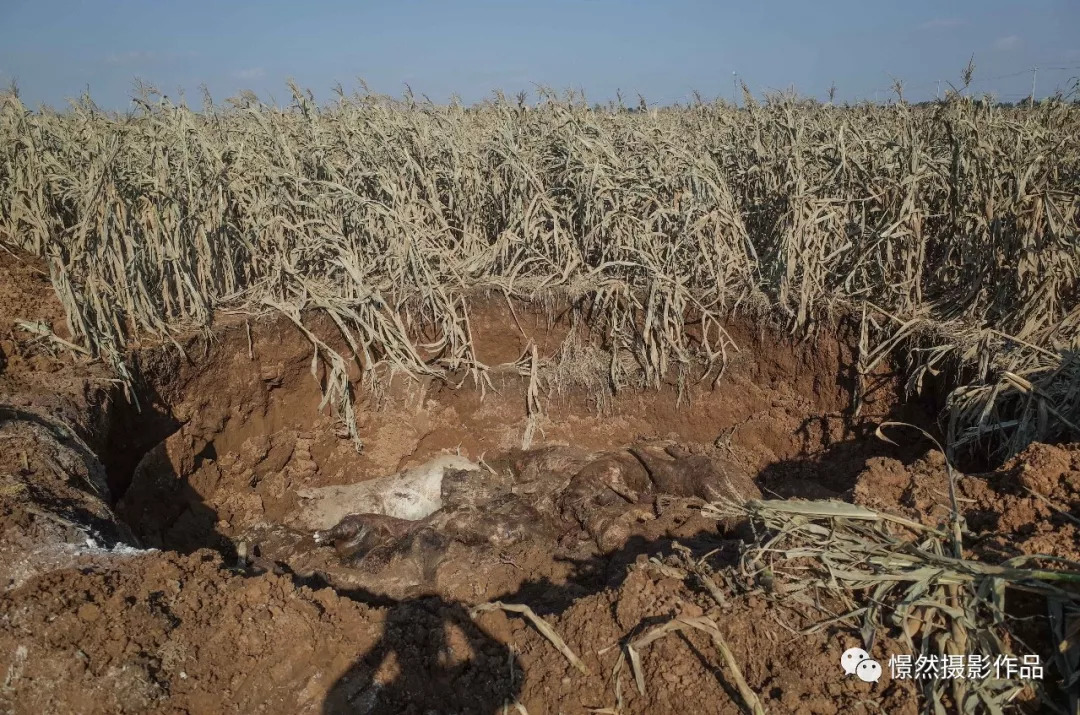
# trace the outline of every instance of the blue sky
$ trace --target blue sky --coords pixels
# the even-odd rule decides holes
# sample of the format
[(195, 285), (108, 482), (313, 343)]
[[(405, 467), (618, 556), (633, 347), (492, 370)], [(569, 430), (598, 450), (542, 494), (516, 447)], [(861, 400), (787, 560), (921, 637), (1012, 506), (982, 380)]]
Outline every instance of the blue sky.
[(58, 105), (88, 88), (101, 106), (127, 108), (136, 76), (173, 96), (183, 87), (195, 103), (204, 83), (218, 101), (248, 88), (265, 98), (288, 99), (285, 80), (291, 77), (325, 99), (336, 81), (351, 89), (361, 76), (377, 91), (400, 95), (406, 84), (440, 102), (457, 92), (467, 103), (484, 98), (496, 87), (512, 92), (538, 84), (584, 89), (590, 100), (605, 101), (619, 89), (634, 102), (639, 91), (651, 102), (684, 101), (695, 88), (707, 96), (731, 96), (734, 71), (756, 92), (794, 86), (802, 93), (823, 98), (830, 83), (836, 83), (840, 100), (887, 98), (892, 76), (905, 80), (911, 100), (934, 97), (939, 79), (955, 81), (972, 53), (977, 65), (975, 89), (1013, 100), (1030, 92), (1032, 66), (1039, 65), (1037, 95), (1046, 95), (1080, 73), (1080, 0), (978, 1), (955, 2), (851, 0), (740, 2), (597, 0), (390, 2), (284, 2), (124, 0), (0, 0), (0, 84), (16, 79), (26, 102)]

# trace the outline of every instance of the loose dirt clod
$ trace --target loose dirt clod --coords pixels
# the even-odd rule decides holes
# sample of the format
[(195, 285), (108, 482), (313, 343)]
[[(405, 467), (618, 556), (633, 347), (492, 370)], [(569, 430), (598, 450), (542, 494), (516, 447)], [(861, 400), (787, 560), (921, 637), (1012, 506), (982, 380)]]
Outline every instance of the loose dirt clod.
[(529, 606), (522, 604), (507, 604), (500, 602), (493, 602), (474, 606), (470, 612), (473, 617), (480, 613), (497, 609), (509, 612), (520, 613), (530, 621), (544, 637), (548, 639), (557, 650), (564, 655), (571, 664), (583, 674), (588, 675), (588, 670), (584, 663), (573, 652), (555, 630), (534, 612)]
[[(747, 711), (757, 715), (764, 715), (765, 711), (753, 690), (747, 685), (739, 667), (715, 623), (711, 619), (704, 617), (691, 618), (679, 617), (659, 626), (625, 646), (626, 655), (630, 661), (639, 694), (645, 695), (645, 681), (641, 667), (640, 651), (655, 641), (673, 632), (686, 629), (695, 629), (705, 632), (710, 636), (721, 655), (742, 698)], [(613, 677), (617, 678), (620, 667), (624, 660), (620, 658), (613, 672)]]

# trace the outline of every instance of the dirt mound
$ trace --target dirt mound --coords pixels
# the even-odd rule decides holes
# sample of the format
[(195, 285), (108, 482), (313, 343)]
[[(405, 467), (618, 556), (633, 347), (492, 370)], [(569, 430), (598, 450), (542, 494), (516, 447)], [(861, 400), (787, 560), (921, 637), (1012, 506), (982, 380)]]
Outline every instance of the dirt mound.
[(41, 571), (66, 566), (115, 545), (135, 542), (129, 527), (114, 516), (106, 469), (97, 456), (104, 452), (110, 412), (118, 392), (102, 366), (70, 353), (45, 337), (19, 328), (19, 322), (38, 323), (66, 336), (62, 307), (51, 287), (47, 270), (41, 261), (0, 249), (0, 476), (0, 589), (17, 585)]
[(53, 290), (48, 273), (42, 261), (21, 253), (15, 255), (5, 248), (0, 248), (0, 373), (30, 371), (53, 373), (63, 367), (39, 340), (26, 340), (34, 335), (19, 326), (20, 322), (39, 323), (63, 338), (70, 337), (62, 307)]
[(0, 671), (8, 673), (4, 694), (16, 712), (256, 711), (261, 708), (292, 712), (317, 710), (335, 675), (347, 667), (356, 653), (376, 642), (380, 623), (371, 610), (326, 591), (312, 592), (273, 575), (251, 578), (229, 574), (212, 552), (189, 555), (152, 554), (105, 559), (77, 570), (61, 570), (40, 577), (0, 597), (3, 619), (0, 634)]
[[(1035, 444), (999, 469), (984, 474), (958, 475), (958, 500), (968, 533), (965, 544), (975, 554), (996, 561), (1023, 555), (1045, 555), (1080, 562), (1080, 444), (1058, 446)], [(951, 512), (946, 464), (941, 452), (932, 452), (909, 466), (890, 458), (873, 458), (858, 479), (854, 492), (854, 502), (873, 508), (899, 513), (931, 526), (940, 526), (948, 522)]]
[[(642, 555), (618, 588), (576, 600), (571, 607), (551, 619), (555, 628), (582, 657), (590, 670), (587, 676), (578, 675), (555, 650), (520, 623), (513, 623), (525, 677), (520, 699), (530, 712), (586, 712), (588, 708), (615, 708), (617, 688), (624, 700), (622, 712), (692, 712), (745, 713), (730, 672), (709, 639), (697, 632), (672, 634), (645, 649), (641, 655), (645, 694), (638, 692), (629, 668), (623, 667), (615, 683), (611, 674), (621, 653), (617, 645), (677, 616), (709, 616), (716, 622), (751, 688), (770, 712), (814, 713), (837, 712), (870, 712), (867, 701), (871, 698), (886, 712), (917, 713), (915, 693), (909, 681), (884, 682), (875, 688), (856, 680), (821, 676), (839, 672), (839, 654), (856, 640), (831, 629), (808, 636), (796, 634), (816, 621), (813, 615), (781, 610), (761, 594), (734, 596), (729, 592), (722, 607), (702, 588), (695, 588), (676, 575), (678, 559), (670, 557), (659, 563)], [(897, 643), (882, 639), (874, 653), (879, 659), (898, 649)], [(506, 620), (502, 615), (484, 615), (479, 623)]]

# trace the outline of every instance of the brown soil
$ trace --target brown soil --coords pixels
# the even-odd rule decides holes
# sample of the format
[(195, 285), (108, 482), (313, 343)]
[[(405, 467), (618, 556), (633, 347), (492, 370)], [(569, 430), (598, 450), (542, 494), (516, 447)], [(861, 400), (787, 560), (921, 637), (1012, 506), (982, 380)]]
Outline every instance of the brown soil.
[[(45, 320), (64, 336), (62, 313), (38, 265), (0, 256), (0, 710), (14, 712), (475, 712), (582, 713), (623, 704), (622, 713), (743, 712), (730, 671), (705, 635), (675, 633), (642, 652), (645, 694), (638, 693), (628, 667), (612, 678), (620, 644), (677, 615), (708, 615), (717, 623), (748, 683), (770, 713), (918, 712), (911, 681), (867, 683), (841, 677), (839, 655), (862, 638), (841, 623), (804, 636), (816, 615), (792, 611), (762, 591), (724, 582), (722, 605), (695, 580), (677, 577), (688, 552), (714, 571), (737, 560), (743, 525), (712, 522), (697, 509), (703, 479), (682, 491), (676, 476), (699, 469), (766, 496), (842, 499), (932, 522), (949, 518), (944, 461), (913, 437), (898, 448), (873, 437), (873, 425), (884, 416), (929, 424), (917, 405), (899, 403), (896, 375), (876, 375), (860, 418), (851, 417), (852, 335), (844, 322), (802, 343), (745, 322), (728, 326), (740, 348), (717, 386), (621, 391), (601, 407), (572, 386), (547, 398), (529, 450), (521, 450), (526, 427), (524, 379), (497, 367), (487, 390), (394, 378), (381, 396), (359, 391), (360, 453), (329, 410), (319, 411), (321, 375), (311, 377), (311, 347), (292, 326), (275, 318), (223, 318), (211, 336), (185, 337), (181, 347), (145, 346), (134, 355), (140, 410), (130, 405), (102, 368), (13, 329), (15, 319)], [(352, 483), (418, 465), (449, 449), (488, 465), (511, 482), (425, 530), (384, 528), (385, 549), (344, 553), (295, 525), (301, 489)], [(997, 560), (1031, 552), (1077, 558), (1080, 508), (1080, 448), (1037, 445), (1002, 469), (961, 479), (960, 494), (973, 554)], [(571, 327), (542, 311), (518, 305), (512, 322), (504, 303), (477, 300), (470, 316), (481, 363), (513, 363), (532, 342), (551, 357)], [(525, 618), (495, 610), (470, 617), (470, 607), (493, 600), (530, 605), (582, 657), (588, 672), (580, 674)], [(458, 538), (465, 526), (502, 515), (519, 519), (518, 539)], [(599, 486), (611, 465), (640, 465), (633, 498), (613, 496)], [(512, 503), (505, 497), (526, 482), (549, 490), (551, 498)], [(881, 662), (907, 648), (886, 633), (872, 651)], [(589, 506), (584, 515), (569, 506), (584, 484)]]
[[(968, 532), (964, 544), (974, 555), (994, 562), (1025, 555), (1046, 555), (1080, 562), (1080, 444), (1057, 446), (1033, 443), (1027, 450), (998, 469), (984, 474), (960, 475), (957, 481), (958, 496)], [(928, 525), (941, 526), (949, 522), (951, 510), (945, 461), (940, 452), (931, 452), (908, 467), (891, 458), (873, 458), (860, 476), (854, 490), (854, 501), (862, 505), (905, 515)]]

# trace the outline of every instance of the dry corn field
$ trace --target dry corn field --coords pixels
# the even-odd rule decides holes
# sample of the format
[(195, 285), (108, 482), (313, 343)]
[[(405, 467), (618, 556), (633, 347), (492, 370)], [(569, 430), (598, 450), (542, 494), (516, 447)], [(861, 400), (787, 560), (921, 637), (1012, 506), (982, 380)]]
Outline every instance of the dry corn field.
[(950, 397), (949, 437), (957, 446), (976, 443), (1010, 457), (1031, 441), (1080, 435), (1080, 111), (1068, 104), (1006, 110), (963, 98), (926, 108), (901, 105), (837, 108), (779, 96), (737, 111), (723, 105), (630, 112), (546, 94), (534, 108), (501, 100), (469, 109), (359, 94), (320, 107), (295, 86), (292, 104), (282, 109), (247, 98), (197, 111), (146, 95), (127, 116), (102, 113), (87, 98), (63, 114), (31, 112), (12, 96), (4, 96), (0, 128), (0, 226), (4, 240), (45, 258), (77, 344), (123, 371), (124, 345), (140, 336), (209, 325), (218, 309), (269, 306), (299, 321), (309, 311), (325, 311), (345, 336), (352, 352), (341, 356), (312, 334), (318, 353), (335, 371), (329, 390), (349, 420), (346, 363), (355, 358), (367, 374), (382, 364), (414, 374), (467, 370), (483, 381), (485, 368), (472, 353), (468, 298), (481, 290), (534, 300), (568, 299), (602, 337), (609, 365), (593, 389), (717, 375), (732, 344), (720, 321), (735, 310), (766, 311), (792, 331), (810, 329), (832, 310), (858, 311), (864, 318), (863, 371), (896, 347), (908, 350), (913, 391), (927, 374), (947, 373), (958, 388)]
[[(0, 521), (13, 565), (0, 571), (0, 710), (67, 709), (84, 697), (101, 711), (456, 712), (708, 712), (1077, 712), (1080, 642), (1080, 425), (1080, 105), (1052, 101), (1009, 109), (955, 93), (939, 103), (833, 106), (786, 95), (662, 108), (591, 105), (575, 93), (496, 98), (475, 107), (340, 91), (326, 104), (295, 85), (287, 107), (248, 94), (195, 109), (145, 87), (126, 114), (103, 111), (86, 96), (62, 112), (28, 109), (14, 93), (0, 94), (0, 284), (0, 319)], [(843, 680), (838, 655), (858, 644), (885, 665), (891, 655), (1040, 655), (1047, 681)], [(425, 463), (450, 451), (465, 467), (437, 472), (435, 511), (404, 520), (387, 508), (344, 519), (348, 490), (376, 477), (426, 479)]]

